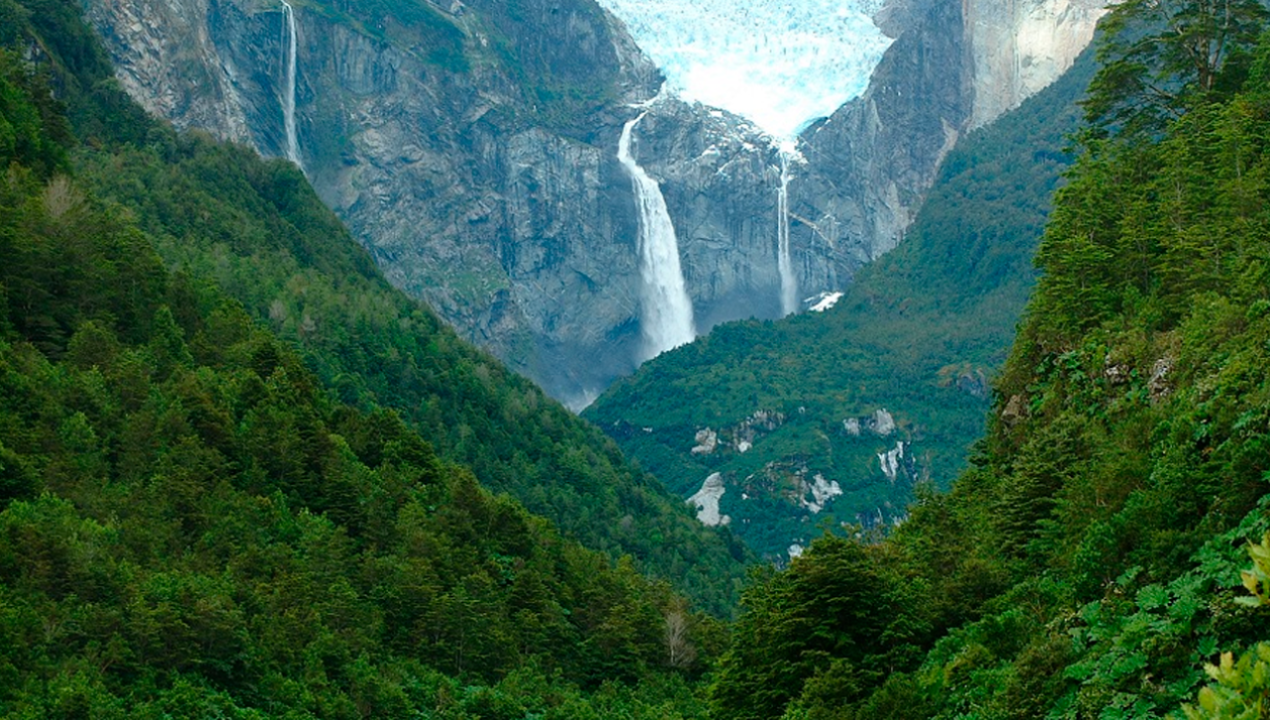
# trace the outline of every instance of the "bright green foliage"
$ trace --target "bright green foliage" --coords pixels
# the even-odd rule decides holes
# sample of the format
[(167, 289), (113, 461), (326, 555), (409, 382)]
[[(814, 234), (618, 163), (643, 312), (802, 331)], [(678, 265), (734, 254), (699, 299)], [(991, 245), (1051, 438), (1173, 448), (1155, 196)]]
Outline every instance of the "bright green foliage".
[(1270, 605), (1270, 533), (1268, 533), (1259, 544), (1250, 544), (1248, 550), (1254, 564), (1252, 568), (1241, 573), (1243, 584), (1251, 596), (1237, 600), (1242, 604), (1254, 606)]
[(1200, 690), (1198, 708), (1187, 706), (1184, 711), (1188, 720), (1260, 720), (1270, 715), (1270, 643), (1261, 643), (1235, 661), (1232, 653), (1224, 653), (1218, 666), (1207, 666), (1206, 671), (1216, 683)]
[[(1270, 642), (1262, 642), (1245, 653), (1236, 661), (1232, 653), (1223, 653), (1219, 665), (1206, 665), (1205, 672), (1217, 683), (1201, 689), (1198, 696), (1198, 707), (1188, 705), (1183, 707), (1187, 720), (1260, 720), (1270, 715)], [(1250, 544), (1248, 548), (1254, 567), (1241, 573), (1244, 586), (1252, 596), (1237, 598), (1236, 602), (1253, 607), (1270, 605), (1270, 531), (1260, 544)]]

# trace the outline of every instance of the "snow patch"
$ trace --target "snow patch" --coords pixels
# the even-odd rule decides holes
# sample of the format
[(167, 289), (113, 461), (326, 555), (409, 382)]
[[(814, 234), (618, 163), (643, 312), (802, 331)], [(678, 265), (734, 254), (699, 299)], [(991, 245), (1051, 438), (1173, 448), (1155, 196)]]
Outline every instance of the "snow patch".
[(813, 312), (823, 312), (835, 306), (840, 299), (845, 295), (841, 292), (825, 292), (811, 298), (807, 298), (804, 302), (810, 305), (809, 310)]
[(687, 503), (696, 507), (698, 520), (708, 526), (728, 525), (731, 520), (729, 516), (720, 514), (719, 505), (721, 499), (727, 491), (720, 473), (712, 473), (704, 482), (700, 490), (688, 499)]

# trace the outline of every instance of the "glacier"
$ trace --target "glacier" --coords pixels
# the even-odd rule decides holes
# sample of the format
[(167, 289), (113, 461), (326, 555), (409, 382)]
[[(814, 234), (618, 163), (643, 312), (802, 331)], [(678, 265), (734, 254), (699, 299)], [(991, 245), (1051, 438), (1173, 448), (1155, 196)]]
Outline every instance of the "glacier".
[(891, 41), (870, 19), (880, 3), (857, 0), (598, 0), (600, 4), (625, 23), (634, 40), (663, 71), (671, 90), (685, 100), (727, 110), (748, 119), (774, 138), (791, 139), (814, 120), (829, 116), (843, 104), (864, 92), (871, 74)]

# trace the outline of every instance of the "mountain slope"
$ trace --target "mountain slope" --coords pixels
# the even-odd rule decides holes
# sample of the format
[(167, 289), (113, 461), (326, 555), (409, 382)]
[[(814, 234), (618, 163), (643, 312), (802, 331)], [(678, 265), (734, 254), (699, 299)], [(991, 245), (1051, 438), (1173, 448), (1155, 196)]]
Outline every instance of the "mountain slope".
[[(714, 718), (1149, 718), (1178, 717), (1206, 682), (1221, 681), (1185, 714), (1192, 719), (1264, 716), (1270, 684), (1265, 665), (1270, 609), (1265, 602), (1270, 542), (1270, 98), (1270, 41), (1264, 8), (1254, 3), (1238, 6), (1258, 18), (1259, 43), (1233, 41), (1230, 62), (1210, 89), (1177, 96), (1176, 117), (1146, 132), (1116, 123), (1082, 135), (1080, 158), (1058, 195), (1038, 255), (1040, 278), (997, 388), (987, 436), (947, 495), (924, 493), (903, 525), (877, 544), (829, 537), (791, 564), (791, 569), (748, 590), (732, 648), (721, 662), (712, 696)], [(1194, 5), (1129, 4), (1114, 12), (1193, 11)], [(1131, 37), (1159, 48), (1174, 40), (1130, 24)], [(1099, 80), (1124, 79), (1113, 46)], [(1171, 66), (1175, 86), (1187, 88), (1186, 67)], [(1142, 110), (1141, 98), (1131, 96), (1130, 111)]]
[[(91, 101), (73, 71), (92, 59), (91, 45), (76, 57), (75, 6), (60, 15), (25, 16), (24, 7), (0, 0), (0, 18), (20, 24), (0, 58), (0, 302), (0, 716), (33, 718), (294, 717), (613, 717), (663, 718), (699, 714), (687, 681), (702, 667), (693, 656), (711, 621), (694, 616), (666, 585), (571, 541), (510, 498), (481, 489), (470, 470), (443, 460), (390, 409), (357, 409), (331, 396), (297, 353), (204, 277), (168, 269), (131, 213), (99, 200), (70, 174), (74, 134), (49, 86), (68, 99), (78, 121), (93, 114), (105, 130), (116, 117)], [(251, 170), (266, 167), (248, 156), (229, 154)], [(680, 630), (667, 642), (668, 622)]]
[[(120, 79), (137, 101), (182, 129), (199, 128), (277, 157), (297, 156), (320, 197), (348, 224), (394, 285), (425, 301), (464, 338), (490, 351), (575, 409), (643, 361), (641, 308), (649, 301), (641, 275), (637, 210), (629, 176), (616, 157), (623, 125), (645, 110), (650, 113), (634, 132), (633, 156), (660, 186), (679, 239), (680, 262), (699, 333), (724, 320), (778, 317), (794, 284), (805, 296), (844, 288), (859, 268), (896, 246), (935, 178), (938, 164), (957, 139), (1055, 79), (1088, 41), (1103, 4), (1097, 0), (903, 0), (865, 4), (893, 42), (871, 76), (866, 62), (843, 85), (870, 89), (803, 133), (786, 182), (778, 147), (753, 124), (728, 112), (674, 100), (636, 109), (659, 92), (661, 76), (621, 26), (593, 0), (402, 0), (295, 0), (288, 11), (280, 0), (92, 0), (85, 5), (117, 64)], [(835, 49), (800, 54), (766, 33), (768, 50), (791, 65), (843, 59)], [(740, 17), (762, 2), (714, 2), (716, 12)], [(781, 261), (777, 227), (789, 219), (789, 257)], [(779, 218), (781, 187), (795, 217)], [(740, 42), (724, 51), (754, 55), (755, 45)], [(849, 27), (872, 28), (871, 19), (859, 15)], [(777, 101), (753, 90), (759, 106)], [(823, 22), (851, 34), (832, 17)]]
[(719, 473), (725, 489), (718, 512), (731, 518), (731, 527), (758, 551), (774, 558), (812, 539), (822, 516), (870, 525), (901, 517), (915, 483), (928, 479), (944, 487), (962, 466), (969, 445), (981, 434), (987, 391), (986, 381), (1003, 359), (1034, 278), (1030, 263), (1054, 187), (1067, 163), (1064, 135), (1076, 129), (1076, 106), (1093, 67), (1086, 56), (1059, 81), (995, 123), (966, 137), (951, 153), (904, 243), (864, 270), (833, 308), (772, 323), (749, 322), (725, 325), (691, 345), (663, 355), (615, 385), (584, 413), (683, 498), (694, 494), (712, 474)]
[(180, 136), (145, 116), (111, 85), (109, 64), (78, 21), (75, 6), (43, 0), (32, 22), (62, 17), (59, 25), (46, 23), (38, 28), (49, 52), (78, 62), (63, 83), (77, 83), (80, 89), (68, 95), (70, 114), (86, 145), (76, 153), (80, 179), (102, 199), (116, 203), (148, 233), (166, 264), (217, 283), (255, 317), (300, 349), (308, 366), (346, 403), (394, 409), (447, 459), (471, 467), (485, 488), (514, 495), (533, 511), (549, 518), (567, 535), (614, 557), (630, 553), (641, 570), (675, 583), (720, 614), (727, 614), (743, 571), (744, 549), (729, 538), (705, 531), (653, 479), (626, 463), (613, 443), (487, 355), (462, 342), (425, 307), (392, 289), (334, 216), (316, 199), (299, 173), (287, 163), (263, 163), (245, 148), (220, 145), (198, 134)]

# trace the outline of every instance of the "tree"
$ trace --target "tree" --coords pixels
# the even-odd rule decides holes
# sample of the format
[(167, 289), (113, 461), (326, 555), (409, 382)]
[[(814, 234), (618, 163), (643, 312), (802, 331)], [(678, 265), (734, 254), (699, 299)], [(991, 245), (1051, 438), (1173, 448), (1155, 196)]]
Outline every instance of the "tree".
[(1104, 34), (1097, 54), (1101, 67), (1092, 82), (1084, 105), (1087, 119), (1104, 133), (1114, 129), (1125, 135), (1149, 134), (1160, 129), (1164, 122), (1181, 116), (1191, 106), (1237, 89), (1247, 69), (1251, 49), (1255, 44), (1269, 13), (1258, 0), (1125, 0), (1111, 10), (1102, 25)]

